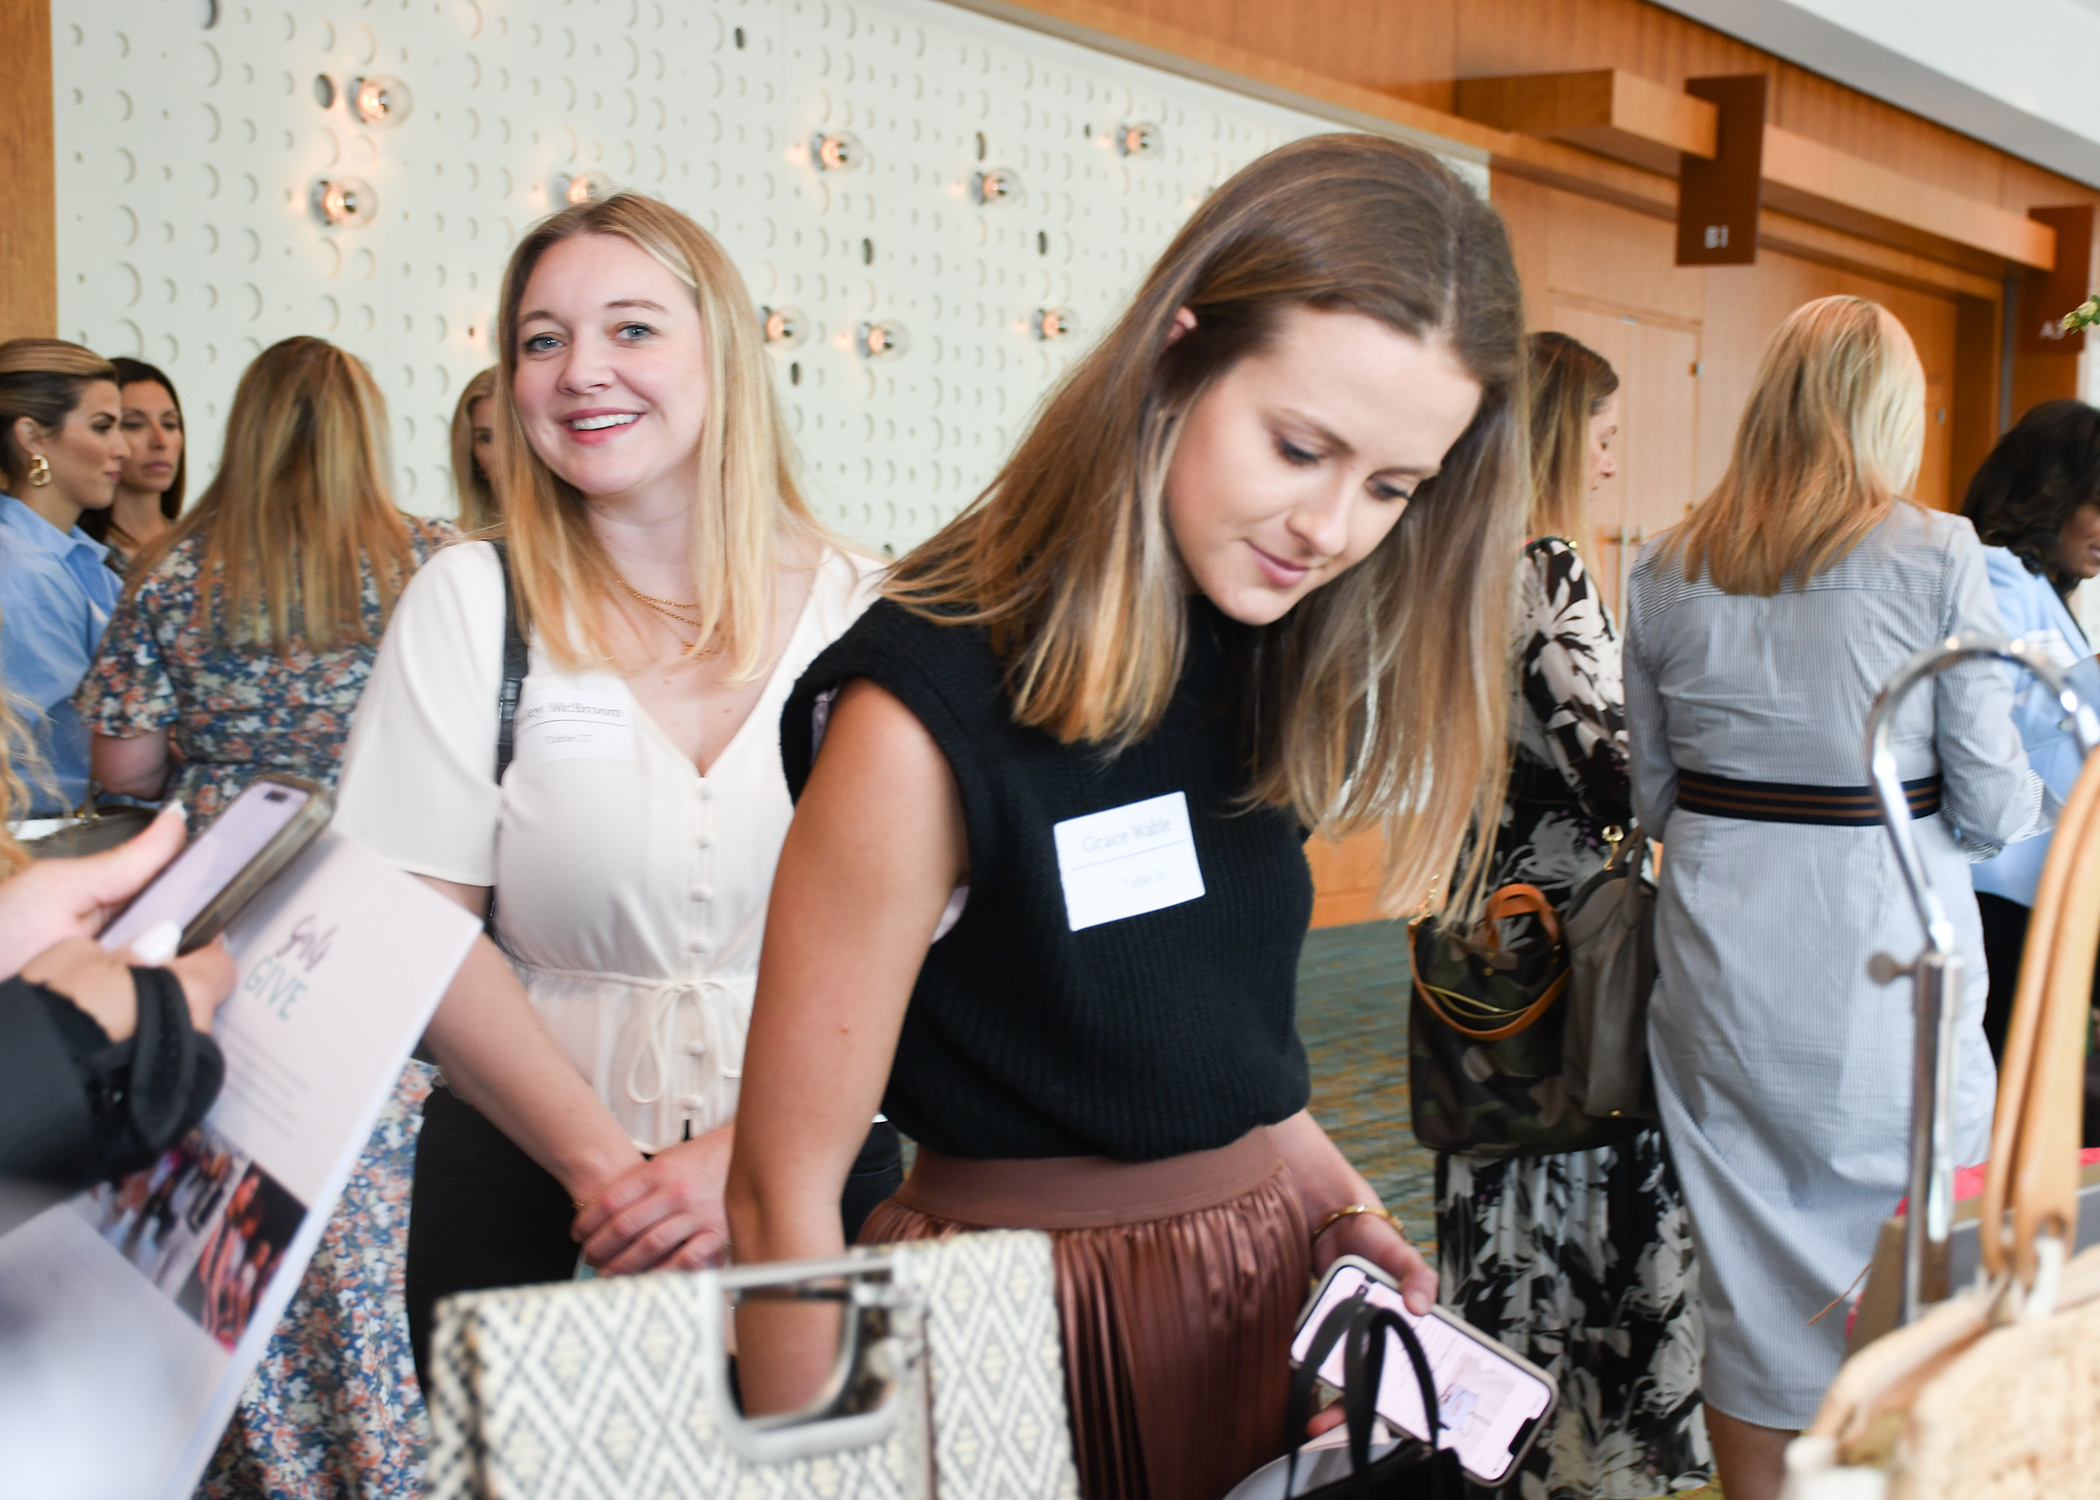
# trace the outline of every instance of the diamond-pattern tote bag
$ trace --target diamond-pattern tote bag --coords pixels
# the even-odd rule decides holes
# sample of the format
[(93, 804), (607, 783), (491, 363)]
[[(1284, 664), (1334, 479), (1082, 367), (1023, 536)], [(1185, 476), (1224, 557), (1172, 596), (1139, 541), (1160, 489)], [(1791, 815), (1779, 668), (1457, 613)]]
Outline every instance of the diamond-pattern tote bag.
[[(1050, 1243), (1041, 1232), (997, 1231), (850, 1253), (841, 1260), (612, 1278), (465, 1294), (440, 1304), (432, 1348), (430, 1500), (1031, 1500), (1079, 1500), (1069, 1436)], [(726, 1345), (727, 1307), (745, 1293), (782, 1288), (841, 1302), (846, 1310), (840, 1355), (823, 1413), (805, 1419), (745, 1419), (731, 1392)]]

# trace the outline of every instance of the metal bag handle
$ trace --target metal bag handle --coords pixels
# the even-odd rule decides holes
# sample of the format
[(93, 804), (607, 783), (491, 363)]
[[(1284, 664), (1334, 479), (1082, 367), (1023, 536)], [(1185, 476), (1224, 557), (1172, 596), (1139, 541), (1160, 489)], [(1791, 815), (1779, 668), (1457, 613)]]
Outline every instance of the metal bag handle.
[[(923, 1390), (908, 1374), (926, 1358), (919, 1252), (905, 1245), (858, 1250), (833, 1260), (770, 1263), (696, 1273), (701, 1286), (698, 1336), (710, 1354), (706, 1392), (716, 1427), (733, 1451), (748, 1460), (767, 1464), (817, 1456), (881, 1442), (901, 1426), (923, 1426), (928, 1415), (918, 1402)], [(839, 1353), (823, 1389), (800, 1411), (765, 1417), (745, 1417), (730, 1390), (726, 1306), (761, 1288), (785, 1290), (793, 1297), (840, 1302), (845, 1312)], [(840, 1414), (837, 1409), (856, 1375), (870, 1369), (891, 1388), (872, 1409)], [(863, 1347), (858, 1314), (875, 1307), (890, 1313), (888, 1333)], [(906, 1484), (905, 1494), (931, 1492)]]
[(1928, 1263), (1943, 1280), (1953, 1212), (1952, 1117), (1956, 1054), (1955, 1022), (1959, 1014), (1964, 975), (1952, 925), (1927, 873), (1911, 826), (1912, 815), (1890, 738), (1896, 709), (1913, 687), (1959, 663), (1981, 657), (1997, 658), (2025, 668), (2048, 688), (2068, 717), (2083, 755), (2100, 748), (2100, 717), (2069, 684), (2065, 674), (2025, 642), (1975, 633), (1946, 639), (1913, 655), (1878, 694), (1867, 718), (1866, 741), (1870, 779), (1902, 873), (1925, 934), (1925, 950), (1907, 965), (1880, 953), (1870, 963), (1870, 977), (1883, 985), (1907, 974), (1913, 979), (1915, 1027), (1909, 1204), (1905, 1224), (1901, 1320), (1914, 1322), (1926, 1300)]

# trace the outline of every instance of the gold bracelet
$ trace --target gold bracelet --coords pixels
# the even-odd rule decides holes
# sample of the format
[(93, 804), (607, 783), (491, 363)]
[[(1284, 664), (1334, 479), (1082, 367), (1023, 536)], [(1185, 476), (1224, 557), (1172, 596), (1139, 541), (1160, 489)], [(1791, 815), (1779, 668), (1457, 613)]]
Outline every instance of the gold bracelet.
[(1399, 1218), (1383, 1207), (1365, 1204), (1351, 1204), (1335, 1210), (1326, 1215), (1313, 1230), (1310, 1237), (1310, 1248), (1315, 1248), (1323, 1235), (1336, 1224), (1346, 1218), (1359, 1215), (1370, 1215), (1383, 1219), (1391, 1224), (1405, 1241), (1406, 1237), (1404, 1226)]

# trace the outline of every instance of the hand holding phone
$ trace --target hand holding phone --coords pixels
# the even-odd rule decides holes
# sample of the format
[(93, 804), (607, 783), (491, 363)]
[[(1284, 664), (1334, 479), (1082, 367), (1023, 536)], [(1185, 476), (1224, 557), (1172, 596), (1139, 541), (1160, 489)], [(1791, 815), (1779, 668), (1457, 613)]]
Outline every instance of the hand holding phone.
[[(1333, 1264), (1301, 1315), (1290, 1353), (1294, 1365), (1305, 1359), (1317, 1331), (1333, 1308), (1356, 1296), (1397, 1312), (1421, 1341), (1437, 1387), (1442, 1430), (1439, 1446), (1455, 1449), (1464, 1472), (1481, 1485), (1501, 1484), (1532, 1444), (1558, 1396), (1553, 1377), (1439, 1305), (1420, 1317), (1408, 1311), (1398, 1288), (1382, 1269), (1356, 1256), (1343, 1256)], [(1413, 1365), (1390, 1334), (1389, 1350), (1374, 1409), (1389, 1426), (1426, 1442), (1428, 1423)], [(1343, 1357), (1337, 1349), (1320, 1368), (1320, 1378), (1338, 1391), (1344, 1387)]]
[(172, 921), (183, 929), (178, 951), (188, 954), (217, 936), (239, 913), (326, 826), (333, 808), (326, 790), (307, 779), (270, 771), (251, 783), (102, 930), (100, 944), (111, 952), (124, 947), (159, 925)]

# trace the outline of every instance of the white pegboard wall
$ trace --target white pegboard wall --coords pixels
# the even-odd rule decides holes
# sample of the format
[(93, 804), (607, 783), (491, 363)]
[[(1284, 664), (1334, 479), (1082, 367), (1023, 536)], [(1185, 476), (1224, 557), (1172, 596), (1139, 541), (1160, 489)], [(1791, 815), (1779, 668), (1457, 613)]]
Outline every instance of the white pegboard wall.
[[(461, 384), (492, 359), (490, 321), (507, 251), (576, 174), (664, 197), (721, 237), (759, 303), (800, 312), (806, 336), (777, 352), (776, 371), (819, 512), (846, 534), (899, 552), (946, 521), (980, 489), (1075, 350), (1103, 329), (1187, 214), (1224, 177), (1277, 143), (1336, 127), (1326, 121), (927, 0), (53, 0), (62, 332), (105, 353), (160, 363), (180, 387), (190, 423), (194, 496), (215, 466), (225, 411), (242, 368), (268, 343), (301, 332), (329, 337), (368, 361), (389, 401), (400, 503), (424, 514), (450, 511), (447, 424)], [(348, 175), (374, 186), (379, 212), (365, 228), (323, 227), (308, 202), (315, 181)], [(398, 127), (366, 128), (343, 98), (352, 77), (398, 76), (415, 100)], [(823, 170), (811, 142), (844, 134), (859, 148), (850, 169)], [(904, 352), (869, 359), (859, 345), (865, 324), (904, 330)], [(1078, 332), (1045, 342), (1034, 325), (1042, 310), (1069, 312)], [(1015, 190), (984, 203), (976, 182), (998, 172)], [(1126, 155), (1125, 130), (1153, 126), (1150, 148)]]

